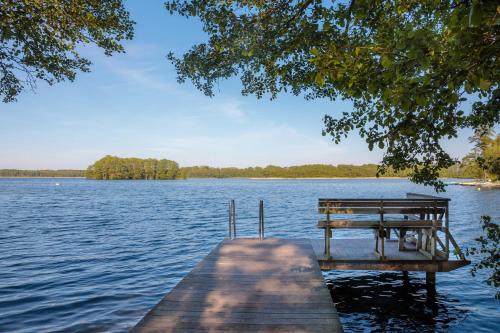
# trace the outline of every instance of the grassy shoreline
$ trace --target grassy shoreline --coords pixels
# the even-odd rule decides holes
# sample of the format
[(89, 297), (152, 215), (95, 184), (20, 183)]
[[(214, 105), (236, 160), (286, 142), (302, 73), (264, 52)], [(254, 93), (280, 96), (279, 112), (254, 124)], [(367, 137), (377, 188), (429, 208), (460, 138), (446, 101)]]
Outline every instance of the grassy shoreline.
[[(408, 177), (384, 176), (379, 177), (371, 176), (361, 176), (357, 177), (219, 177), (189, 177), (186, 179), (238, 179), (261, 180), (331, 180), (354, 179), (364, 179), (368, 180), (375, 179), (408, 179)], [(96, 180), (84, 177), (46, 176), (0, 176), (0, 179), (28, 179), (32, 178), (39, 179), (81, 179)], [(472, 178), (445, 177), (443, 177), (438, 179), (444, 180), (449, 179), (456, 179), (467, 180)], [(146, 180), (144, 179), (117, 179), (120, 180)], [(175, 180), (185, 180), (183, 179), (172, 179)], [(468, 184), (459, 184), (462, 185), (470, 185)]]
[(59, 179), (63, 178), (64, 179), (86, 179), (86, 177), (81, 177), (63, 176), (0, 176), (0, 179), (18, 179), (29, 178), (33, 178), (46, 179), (44, 178), (51, 179), (55, 179), (55, 178)]

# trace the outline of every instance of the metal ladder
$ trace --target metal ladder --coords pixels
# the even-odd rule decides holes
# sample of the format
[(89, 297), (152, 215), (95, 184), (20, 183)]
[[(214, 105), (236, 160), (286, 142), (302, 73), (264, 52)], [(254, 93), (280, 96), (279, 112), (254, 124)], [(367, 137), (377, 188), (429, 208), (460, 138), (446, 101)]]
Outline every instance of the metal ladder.
[[(229, 201), (228, 214), (229, 219), (228, 220), (228, 239), (236, 239), (236, 215), (235, 200), (233, 199)], [(262, 240), (264, 239), (265, 230), (264, 221), (264, 205), (263, 200), (260, 200), (259, 205), (259, 239)]]

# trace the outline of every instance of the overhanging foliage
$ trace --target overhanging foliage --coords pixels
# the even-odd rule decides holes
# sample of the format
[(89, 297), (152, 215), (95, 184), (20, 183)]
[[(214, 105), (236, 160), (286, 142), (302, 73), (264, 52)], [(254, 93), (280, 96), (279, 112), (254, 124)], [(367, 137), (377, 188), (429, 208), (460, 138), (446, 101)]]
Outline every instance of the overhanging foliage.
[[(490, 127), (499, 122), (500, 96), (499, 82), (500, 76), (499, 54), (500, 8), (495, 1), (461, 1), (419, 0), (401, 1), (359, 0), (346, 2), (311, 0), (294, 1), (230, 0), (185, 1), (173, 0), (166, 3), (168, 11), (188, 17), (196, 16), (200, 19), (209, 41), (194, 46), (180, 58), (171, 53), (169, 57), (176, 67), (180, 83), (190, 79), (195, 86), (209, 96), (214, 95), (214, 86), (219, 80), (237, 76), (241, 78), (244, 95), (253, 94), (260, 98), (267, 94), (273, 99), (281, 92), (289, 92), (309, 98), (346, 99), (353, 102), (354, 110), (336, 110), (337, 114), (324, 116), (324, 133), (338, 143), (352, 131), (357, 130), (371, 149), (377, 147), (386, 150), (378, 172), (383, 174), (389, 167), (397, 171), (410, 169), (412, 181), (434, 186), (438, 190), (443, 190), (443, 183), (437, 179), (440, 169), (448, 168), (455, 162), (441, 145), (443, 140), (456, 137), (458, 129)], [(471, 108), (467, 108), (466, 100), (476, 100)]]

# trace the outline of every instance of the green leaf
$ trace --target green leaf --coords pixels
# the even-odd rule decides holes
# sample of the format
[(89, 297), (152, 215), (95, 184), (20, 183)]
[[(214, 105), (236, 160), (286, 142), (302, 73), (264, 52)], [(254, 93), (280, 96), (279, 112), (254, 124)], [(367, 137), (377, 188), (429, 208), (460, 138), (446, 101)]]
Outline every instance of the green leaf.
[(470, 82), (467, 81), (464, 86), (464, 89), (468, 94), (472, 93), (473, 88), (472, 87), (470, 83)]
[(410, 107), (410, 103), (405, 97), (401, 103), (401, 106), (404, 111), (407, 112), (409, 111)]
[(378, 144), (378, 146), (380, 149), (384, 149), (384, 142), (383, 141), (379, 141)]
[(449, 96), (449, 103), (454, 104), (456, 104), (459, 100), (459, 95), (454, 93)]
[(469, 13), (469, 26), (472, 27), (476, 27), (480, 25), (482, 20), (482, 10), (481, 5), (479, 1), (474, 1)]
[(488, 90), (491, 85), (491, 82), (487, 80), (481, 79), (480, 80), (479, 85), (480, 89), (485, 90), (485, 91)]
[(423, 106), (426, 105), (426, 100), (425, 96), (421, 95), (422, 94), (417, 94), (416, 97), (416, 102), (419, 106)]
[(382, 66), (385, 68), (390, 68), (392, 65), (393, 64), (391, 60), (386, 56), (382, 56), (381, 61)]
[(319, 85), (320, 87), (324, 86), (325, 82), (325, 80), (323, 74), (320, 72), (318, 72), (315, 77), (315, 83)]

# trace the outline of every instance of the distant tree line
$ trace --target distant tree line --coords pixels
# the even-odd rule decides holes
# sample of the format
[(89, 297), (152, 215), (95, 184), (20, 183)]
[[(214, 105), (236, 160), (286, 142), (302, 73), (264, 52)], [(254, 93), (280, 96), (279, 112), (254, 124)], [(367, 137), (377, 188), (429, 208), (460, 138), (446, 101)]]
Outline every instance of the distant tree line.
[[(0, 170), (0, 177), (85, 177), (89, 179), (107, 180), (130, 179), (142, 179), (149, 180), (199, 178), (336, 178), (375, 177), (377, 173), (377, 164), (352, 165), (343, 164), (337, 165), (315, 164), (285, 167), (271, 165), (264, 167), (253, 167), (241, 168), (229, 167), (221, 168), (205, 166), (179, 167), (177, 162), (165, 159), (122, 158), (113, 156), (105, 156), (84, 170), (20, 170), (8, 169)], [(464, 157), (462, 162), (441, 171), (440, 178), (481, 178), (485, 175), (498, 179), (498, 162), (485, 173), (475, 161), (476, 154), (483, 154), (485, 158), (491, 160), (492, 156), (498, 156), (498, 151), (500, 144), (500, 139), (498, 135), (496, 139), (486, 138), (478, 139), (482, 148)], [(395, 172), (391, 170), (387, 170), (384, 176), (389, 177), (409, 177), (410, 171)]]
[(85, 177), (89, 179), (106, 180), (118, 180), (127, 179), (138, 180), (142, 179), (149, 180), (164, 180), (180, 178), (186, 178), (184, 171), (180, 170), (178, 163), (174, 161), (165, 159), (158, 160), (156, 159), (122, 158), (108, 155), (92, 164), (85, 172)]
[[(291, 178), (336, 178), (377, 177), (377, 164), (349, 165), (342, 164), (338, 165), (312, 164), (310, 165), (283, 167), (275, 166), (271, 165), (263, 168), (261, 167), (236, 168), (232, 167), (222, 168), (217, 168), (206, 166), (183, 167), (188, 178)], [(441, 171), (440, 176), (444, 178), (473, 178), (475, 174), (468, 169), (462, 168), (460, 164)], [(386, 177), (408, 177), (411, 171), (394, 172), (391, 168), (383, 175)]]
[(271, 165), (264, 167), (234, 168), (236, 167), (217, 168), (206, 166), (184, 167), (189, 178), (270, 178), (274, 177), (285, 178), (299, 178), (316, 177), (320, 178), (337, 177), (371, 177), (376, 175), (377, 167), (375, 164), (367, 164), (358, 166), (346, 165), (337, 165), (339, 166), (316, 164), (298, 166), (284, 167)]
[(29, 170), (7, 169), (0, 169), (0, 177), (84, 177), (84, 170), (68, 170), (64, 169), (60, 170)]

